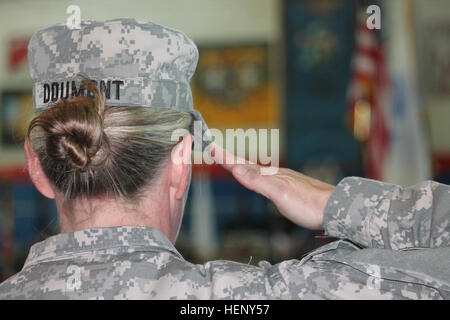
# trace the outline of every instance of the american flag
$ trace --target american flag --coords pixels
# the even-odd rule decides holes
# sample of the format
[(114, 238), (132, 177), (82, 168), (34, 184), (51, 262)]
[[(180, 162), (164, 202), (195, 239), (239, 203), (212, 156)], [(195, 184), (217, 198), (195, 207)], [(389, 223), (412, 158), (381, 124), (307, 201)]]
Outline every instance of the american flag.
[(350, 105), (349, 112), (349, 120), (353, 133), (357, 139), (361, 141), (363, 146), (363, 165), (365, 177), (382, 181), (384, 177), (384, 167), (389, 147), (389, 136), (387, 118), (387, 114), (389, 86), (383, 43), (380, 30), (367, 28), (367, 20), (370, 15), (366, 11), (368, 6), (361, 3), (357, 10), (357, 21), (355, 35), (355, 46), (352, 64), (352, 73), (349, 94)]

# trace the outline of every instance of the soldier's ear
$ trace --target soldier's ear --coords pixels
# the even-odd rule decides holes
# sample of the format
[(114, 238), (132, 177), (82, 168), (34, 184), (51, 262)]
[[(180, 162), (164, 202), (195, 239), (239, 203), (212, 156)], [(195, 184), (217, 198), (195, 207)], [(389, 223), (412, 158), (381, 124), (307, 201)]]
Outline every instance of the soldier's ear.
[(55, 198), (55, 194), (51, 184), (43, 171), (40, 161), (30, 142), (27, 138), (24, 144), (24, 149), (26, 158), (27, 168), (29, 175), (33, 183), (41, 194), (48, 198), (53, 199)]
[(182, 199), (187, 187), (188, 187), (190, 173), (193, 136), (190, 134), (188, 134), (174, 147), (171, 154), (171, 158), (170, 183), (171, 187), (175, 189), (175, 199), (179, 200)]

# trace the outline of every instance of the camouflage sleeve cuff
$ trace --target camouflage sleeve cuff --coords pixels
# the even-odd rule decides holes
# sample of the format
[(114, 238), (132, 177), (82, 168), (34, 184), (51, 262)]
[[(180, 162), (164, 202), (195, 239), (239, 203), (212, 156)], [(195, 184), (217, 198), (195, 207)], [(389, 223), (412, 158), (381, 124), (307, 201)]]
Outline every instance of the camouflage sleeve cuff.
[(383, 231), (387, 226), (387, 218), (390, 203), (389, 199), (396, 186), (394, 185), (357, 177), (349, 177), (344, 179), (338, 184), (328, 200), (324, 213), (323, 222), (323, 227), (325, 234), (332, 237), (350, 240), (363, 246), (371, 246), (376, 243), (383, 244)]

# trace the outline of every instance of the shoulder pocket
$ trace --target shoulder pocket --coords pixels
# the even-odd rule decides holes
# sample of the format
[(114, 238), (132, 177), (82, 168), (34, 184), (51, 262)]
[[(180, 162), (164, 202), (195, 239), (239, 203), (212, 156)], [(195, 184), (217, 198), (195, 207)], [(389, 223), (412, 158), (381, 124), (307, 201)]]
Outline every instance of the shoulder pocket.
[(323, 259), (328, 260), (333, 259), (340, 251), (349, 252), (359, 250), (361, 249), (347, 240), (338, 240), (320, 247), (312, 251), (305, 256), (300, 260), (302, 265), (310, 260), (316, 260)]

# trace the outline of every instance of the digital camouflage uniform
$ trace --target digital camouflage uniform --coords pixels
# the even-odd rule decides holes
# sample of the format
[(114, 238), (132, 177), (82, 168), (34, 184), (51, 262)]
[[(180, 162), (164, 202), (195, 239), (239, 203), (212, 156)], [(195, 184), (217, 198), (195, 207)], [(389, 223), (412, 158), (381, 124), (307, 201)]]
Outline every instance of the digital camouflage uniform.
[(327, 235), (342, 239), (323, 246), (299, 260), (290, 260), (274, 265), (262, 260), (257, 266), (228, 261), (213, 261), (197, 266), (185, 260), (162, 233), (156, 229), (137, 227), (123, 227), (85, 230), (53, 236), (33, 246), (22, 270), (0, 285), (0, 299), (7, 299), (450, 299), (450, 187), (430, 181), (407, 188), (360, 178), (347, 178), (340, 182), (328, 201), (324, 214), (324, 229)]

